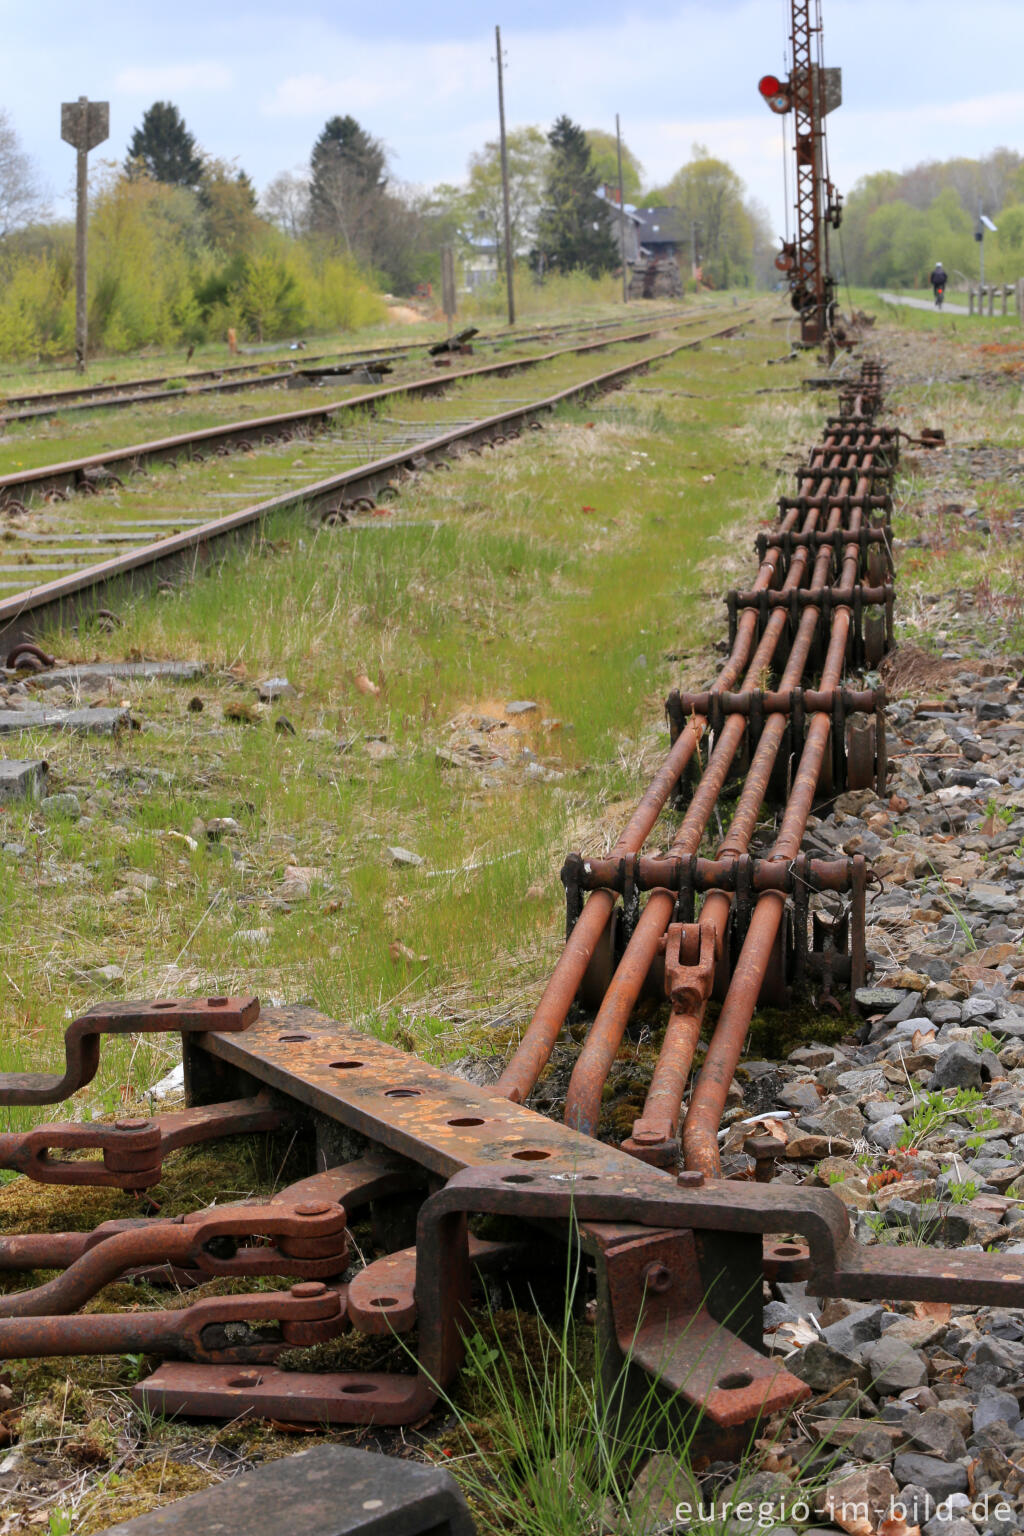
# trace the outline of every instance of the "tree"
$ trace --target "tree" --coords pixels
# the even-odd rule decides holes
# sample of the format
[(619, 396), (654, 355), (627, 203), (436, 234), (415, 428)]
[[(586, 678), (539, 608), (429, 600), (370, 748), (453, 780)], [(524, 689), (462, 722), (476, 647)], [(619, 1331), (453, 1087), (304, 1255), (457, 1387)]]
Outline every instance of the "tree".
[(751, 272), (756, 222), (745, 205), (745, 186), (735, 170), (727, 163), (710, 155), (706, 145), (694, 144), (690, 161), (680, 169), (664, 188), (649, 194), (645, 201), (648, 206), (667, 204), (677, 209), (687, 230), (696, 222), (703, 270), (716, 286), (725, 287)]
[(0, 109), (0, 239), (6, 237), (13, 229), (46, 217), (47, 210), (31, 159), (21, 148), (20, 142), (7, 114)]
[(278, 336), (303, 326), (305, 319), (305, 309), (296, 279), (283, 255), (270, 249), (246, 260), (241, 280), (233, 294), (245, 323), (261, 343), (267, 336)]
[(579, 125), (563, 114), (555, 122), (548, 136), (550, 156), (545, 186), (544, 205), (538, 221), (537, 259), (565, 271), (581, 269), (594, 276), (613, 269), (618, 259), (607, 206), (597, 195), (599, 177), (593, 165), (585, 134)]
[[(507, 137), (511, 242), (513, 254), (531, 245), (535, 236), (544, 188), (549, 153), (546, 137), (539, 127), (529, 126), (511, 130)], [(463, 237), (471, 244), (487, 241), (497, 249), (500, 268), (504, 266), (504, 224), (500, 141), (487, 141), (482, 149), (471, 154), (468, 167), (468, 185), (456, 202)]]
[[(599, 129), (588, 129), (585, 134), (594, 167), (600, 183), (610, 186), (617, 195), (618, 188), (618, 159), (616, 135)], [(623, 192), (626, 203), (636, 203), (642, 194), (644, 168), (635, 155), (623, 141), (622, 150)]]
[(256, 212), (256, 194), (248, 175), (231, 163), (208, 157), (205, 161), (197, 197), (203, 213), (206, 235), (209, 243), (214, 249), (231, 256), (248, 251), (263, 224)]
[(341, 233), (348, 243), (351, 237), (346, 227), (345, 205), (350, 202), (369, 206), (387, 187), (387, 162), (384, 147), (360, 126), (352, 116), (329, 118), (314, 145), (311, 155), (310, 209), (313, 228), (330, 234)]
[(307, 230), (309, 219), (310, 187), (308, 175), (302, 172), (282, 172), (271, 181), (265, 189), (261, 201), (261, 210), (265, 218), (289, 236), (297, 238)]
[(134, 130), (125, 165), (126, 173), (131, 177), (141, 167), (155, 181), (195, 189), (199, 185), (204, 167), (193, 135), (189, 132), (177, 107), (170, 102), (155, 102), (144, 115), (141, 125)]

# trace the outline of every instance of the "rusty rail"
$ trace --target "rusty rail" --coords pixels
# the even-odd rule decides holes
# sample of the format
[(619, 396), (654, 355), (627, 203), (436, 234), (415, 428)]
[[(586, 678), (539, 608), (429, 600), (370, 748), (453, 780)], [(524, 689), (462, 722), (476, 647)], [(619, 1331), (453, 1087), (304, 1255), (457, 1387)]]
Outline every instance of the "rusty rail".
[[(630, 377), (679, 352), (698, 347), (709, 340), (733, 334), (747, 318), (741, 311), (723, 328), (674, 341), (671, 346), (600, 372), (553, 394), (426, 438), (397, 452), (226, 515), (10, 597), (0, 599), (0, 651), (32, 638), (42, 624), (70, 624), (81, 611), (102, 607), (110, 597), (182, 570), (191, 576), (228, 543), (255, 535), (269, 516), (286, 511), (331, 512), (340, 497), (373, 496), (400, 475), (448, 459), (450, 455), (479, 444), (497, 444), (513, 439), (525, 428), (540, 428), (542, 418), (562, 405), (617, 388)], [(81, 460), (62, 466), (43, 466), (59, 475), (67, 470), (70, 484), (100, 460)], [(185, 450), (196, 435), (140, 446), (162, 454)], [(238, 441), (248, 443), (247, 430), (253, 423), (238, 423), (215, 431), (238, 432)], [(0, 494), (13, 488), (9, 478), (0, 478)], [(424, 380), (424, 388), (438, 388), (438, 379)], [(330, 407), (319, 407), (310, 416), (329, 414)], [(346, 409), (359, 402), (352, 399), (342, 403)], [(446, 384), (458, 376), (448, 374), (442, 382)], [(100, 455), (104, 465), (113, 459)], [(279, 425), (286, 417), (274, 417)]]

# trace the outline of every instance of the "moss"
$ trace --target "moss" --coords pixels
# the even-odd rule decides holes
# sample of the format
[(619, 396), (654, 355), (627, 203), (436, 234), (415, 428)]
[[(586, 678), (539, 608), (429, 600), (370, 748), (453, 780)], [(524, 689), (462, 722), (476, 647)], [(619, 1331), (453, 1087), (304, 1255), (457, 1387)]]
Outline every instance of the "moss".
[(784, 1061), (792, 1050), (811, 1040), (827, 1043), (838, 1043), (849, 1035), (851, 1027), (850, 1018), (845, 1014), (831, 1016), (809, 1001), (798, 1002), (786, 1009), (767, 1008), (758, 1010), (750, 1025), (747, 1054), (750, 1058)]
[(209, 1488), (221, 1480), (213, 1471), (193, 1463), (182, 1463), (165, 1456), (159, 1456), (123, 1474), (108, 1478), (94, 1497), (89, 1500), (76, 1520), (74, 1528), (76, 1536), (91, 1536), (106, 1529), (115, 1522), (123, 1522), (146, 1514), (173, 1501)]

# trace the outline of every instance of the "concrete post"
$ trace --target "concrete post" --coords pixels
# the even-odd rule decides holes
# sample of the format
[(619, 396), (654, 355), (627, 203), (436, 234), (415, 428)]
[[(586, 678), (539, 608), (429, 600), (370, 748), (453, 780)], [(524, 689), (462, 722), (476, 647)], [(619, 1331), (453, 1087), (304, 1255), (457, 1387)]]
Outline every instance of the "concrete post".
[(89, 102), (87, 97), (81, 96), (76, 103), (63, 103), (61, 109), (61, 138), (77, 150), (76, 203), (76, 339), (75, 350), (77, 372), (84, 372), (87, 354), (87, 158), (90, 149), (105, 141), (109, 134), (109, 102)]

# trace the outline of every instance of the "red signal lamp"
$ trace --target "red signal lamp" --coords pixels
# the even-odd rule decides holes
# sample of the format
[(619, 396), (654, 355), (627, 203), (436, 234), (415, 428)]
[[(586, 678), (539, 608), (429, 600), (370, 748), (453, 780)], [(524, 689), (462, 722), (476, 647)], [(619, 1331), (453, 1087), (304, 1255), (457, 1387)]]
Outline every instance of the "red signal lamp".
[(766, 103), (772, 111), (781, 114), (790, 111), (792, 105), (789, 90), (789, 83), (781, 81), (778, 77), (769, 74), (762, 77), (758, 84), (758, 89)]

